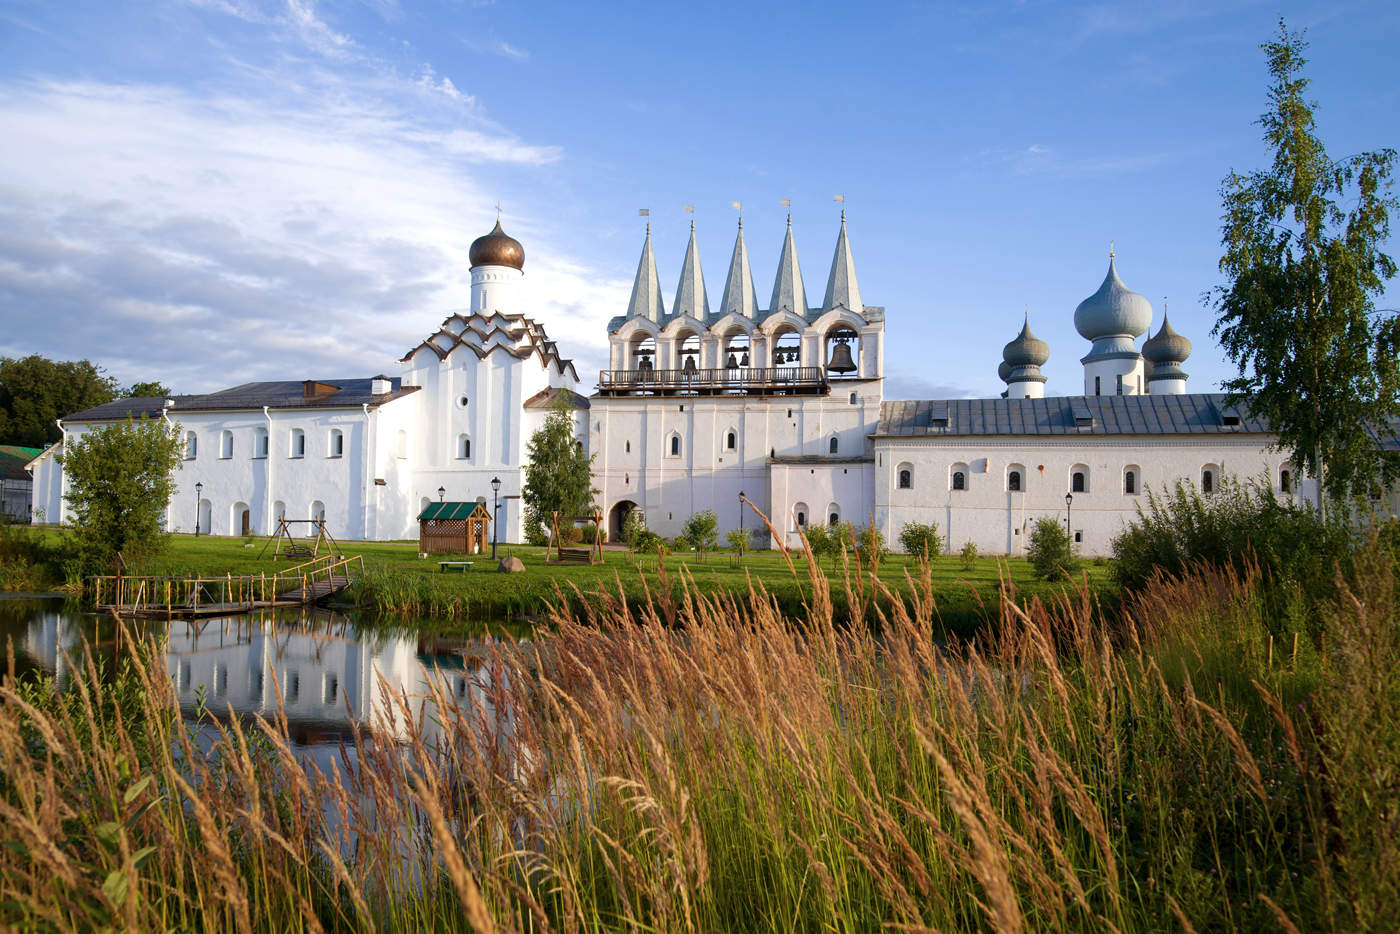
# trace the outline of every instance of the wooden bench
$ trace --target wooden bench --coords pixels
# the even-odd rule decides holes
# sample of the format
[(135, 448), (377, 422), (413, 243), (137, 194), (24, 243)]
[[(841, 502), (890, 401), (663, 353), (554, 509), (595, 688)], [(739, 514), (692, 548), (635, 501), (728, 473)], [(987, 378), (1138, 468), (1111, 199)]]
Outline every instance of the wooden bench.
[(446, 560), (438, 562), (440, 568), (440, 572), (446, 572), (451, 570), (455, 570), (464, 573), (473, 566), (473, 561), (453, 561)]
[(592, 550), (588, 548), (559, 547), (557, 563), (564, 564), (590, 565), (592, 561)]

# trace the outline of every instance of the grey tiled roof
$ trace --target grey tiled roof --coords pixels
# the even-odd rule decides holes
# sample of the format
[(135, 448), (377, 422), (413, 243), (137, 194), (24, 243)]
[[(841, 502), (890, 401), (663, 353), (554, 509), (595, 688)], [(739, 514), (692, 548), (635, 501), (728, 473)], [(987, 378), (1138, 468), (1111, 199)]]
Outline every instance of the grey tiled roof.
[[(913, 437), (1023, 435), (1145, 435), (1271, 433), (1268, 424), (1243, 410), (1228, 406), (1224, 394), (1155, 395), (931, 400), (884, 402), (874, 437)], [(947, 415), (946, 425), (935, 424), (935, 412)], [(1231, 418), (1239, 420), (1237, 424), (1226, 424)]]
[[(253, 382), (212, 393), (195, 395), (176, 395), (169, 397), (175, 404), (168, 409), (173, 418), (182, 412), (275, 408), (328, 408), (357, 407), (366, 403), (378, 405), (417, 391), (419, 387), (402, 387), (399, 377), (390, 378), (391, 392), (377, 396), (370, 393), (372, 378), (316, 380), (321, 383), (339, 387), (337, 391), (312, 399), (305, 398), (303, 380)], [(112, 421), (141, 416), (158, 417), (167, 399), (160, 397), (119, 399), (63, 417), (65, 421)]]

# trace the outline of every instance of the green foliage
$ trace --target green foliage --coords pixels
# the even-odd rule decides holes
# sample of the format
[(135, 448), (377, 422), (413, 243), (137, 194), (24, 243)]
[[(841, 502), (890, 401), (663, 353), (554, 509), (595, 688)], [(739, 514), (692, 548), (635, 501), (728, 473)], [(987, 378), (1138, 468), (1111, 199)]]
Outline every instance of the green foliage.
[(969, 539), (963, 546), (960, 551), (960, 555), (961, 565), (964, 570), (970, 570), (975, 566), (979, 553), (976, 543)]
[(834, 562), (836, 558), (844, 551), (845, 545), (842, 526), (838, 525), (832, 526), (818, 523), (805, 526), (803, 530), (813, 557), (818, 560), (829, 559)]
[(751, 547), (752, 537), (751, 530), (736, 527), (729, 530), (724, 536), (727, 546), (738, 555), (742, 556)]
[(172, 391), (165, 385), (158, 381), (144, 381), (135, 383), (123, 390), (122, 396), (132, 398), (167, 398), (172, 395)]
[(525, 509), (526, 538), (531, 544), (542, 543), (555, 512), (565, 515), (581, 515), (589, 511), (598, 490), (591, 486), (592, 457), (583, 453), (575, 432), (573, 410), (567, 396), (562, 394), (556, 398), (540, 428), (532, 435), (527, 448), (528, 463), (522, 497)]
[(1180, 482), (1163, 495), (1148, 489), (1146, 508), (1139, 505), (1136, 519), (1113, 540), (1113, 578), (1123, 587), (1134, 590), (1144, 588), (1157, 570), (1178, 577), (1196, 562), (1243, 571), (1256, 563), (1268, 583), (1303, 596), (1307, 605), (1332, 597), (1337, 566), (1349, 562), (1354, 544), (1350, 530), (1337, 518), (1327, 522), (1316, 510), (1277, 499), (1267, 477), (1256, 483), (1243, 483), (1224, 477), (1213, 494), (1203, 495), (1191, 484)]
[(622, 540), (633, 552), (641, 554), (655, 554), (662, 543), (662, 537), (647, 527), (643, 511), (634, 508), (628, 514), (622, 528)]
[(105, 571), (113, 555), (120, 551), (131, 565), (159, 552), (167, 540), (161, 524), (174, 487), (174, 474), (182, 454), (178, 430), (161, 420), (143, 419), (99, 426), (67, 443), (61, 461), (68, 484), (67, 500), (73, 514), (74, 548), (87, 572)]
[(883, 533), (873, 524), (856, 528), (847, 523), (844, 527), (846, 533), (845, 541), (854, 541), (856, 550), (863, 565), (868, 569), (877, 565), (888, 553)]
[(682, 536), (688, 546), (695, 551), (701, 553), (717, 549), (719, 540), (717, 517), (713, 510), (703, 510), (690, 516), (684, 524)]
[(0, 521), (0, 592), (38, 592), (51, 588), (62, 560), (62, 552), (53, 546), (53, 539), (31, 525), (11, 524)]
[(1390, 193), (1396, 153), (1389, 148), (1332, 161), (1314, 130), (1313, 104), (1305, 96), (1309, 82), (1303, 74), (1305, 41), (1281, 22), (1277, 39), (1263, 44), (1273, 82), (1269, 90), (1269, 108), (1259, 120), (1274, 158), (1271, 168), (1242, 175), (1231, 171), (1222, 184), (1224, 253), (1219, 265), (1230, 281), (1214, 290), (1218, 318), (1214, 332), (1241, 375), (1224, 383), (1226, 390), (1244, 400), (1253, 414), (1268, 421), (1299, 474), (1320, 475), (1331, 498), (1343, 502), (1400, 477), (1400, 459), (1377, 448), (1372, 433), (1378, 423), (1400, 414), (1400, 319), (1392, 312), (1378, 313), (1373, 304), (1397, 269), (1391, 257), (1381, 251), (1389, 235), (1389, 215), (1398, 205)]
[(117, 392), (116, 382), (89, 361), (53, 361), (37, 355), (21, 358), (0, 358), (0, 441), (21, 446), (42, 447), (60, 440), (61, 435), (56, 423), (57, 419), (112, 400)]
[(1046, 580), (1061, 580), (1069, 577), (1077, 568), (1077, 561), (1073, 554), (1070, 536), (1057, 518), (1046, 517), (1035, 520), (1027, 554), (1037, 577)]
[(897, 537), (901, 548), (906, 554), (917, 557), (927, 556), (929, 560), (935, 559), (942, 549), (942, 540), (939, 535), (937, 524), (932, 522), (928, 523), (906, 522)]

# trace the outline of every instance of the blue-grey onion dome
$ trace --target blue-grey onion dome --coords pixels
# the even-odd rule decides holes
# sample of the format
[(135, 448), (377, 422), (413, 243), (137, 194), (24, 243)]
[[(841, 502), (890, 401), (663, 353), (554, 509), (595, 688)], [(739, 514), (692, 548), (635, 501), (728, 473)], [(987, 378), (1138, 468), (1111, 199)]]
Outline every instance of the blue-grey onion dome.
[(1050, 354), (1049, 346), (1030, 332), (1027, 318), (1019, 335), (1012, 341), (1005, 345), (1003, 352), (1003, 359), (1010, 367), (1031, 366), (1042, 366), (1048, 361)]
[(507, 266), (523, 271), (524, 255), (523, 246), (515, 239), (504, 232), (498, 219), (493, 230), (489, 233), (476, 239), (470, 246), (469, 257), (471, 267), (486, 266)]
[(998, 365), (997, 373), (999, 378), (1004, 382), (1008, 382), (1008, 378), (1013, 368), (1011, 364), (1004, 361)]
[(1159, 331), (1145, 342), (1142, 348), (1142, 355), (1153, 364), (1183, 363), (1189, 356), (1193, 347), (1189, 340), (1173, 330), (1166, 315)]
[(1093, 341), (1117, 335), (1140, 336), (1149, 328), (1152, 315), (1151, 305), (1145, 297), (1128, 289), (1117, 276), (1113, 258), (1104, 281), (1097, 291), (1078, 305), (1074, 315), (1075, 328), (1084, 338)]

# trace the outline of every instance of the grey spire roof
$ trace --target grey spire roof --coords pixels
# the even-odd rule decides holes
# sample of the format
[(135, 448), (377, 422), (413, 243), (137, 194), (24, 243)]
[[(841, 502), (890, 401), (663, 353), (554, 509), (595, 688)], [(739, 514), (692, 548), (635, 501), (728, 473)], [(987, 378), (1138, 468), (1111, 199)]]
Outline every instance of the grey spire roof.
[(642, 317), (659, 323), (665, 312), (650, 234), (650, 223), (646, 229), (646, 235), (626, 315), (627, 318)]
[(1164, 312), (1164, 319), (1160, 330), (1145, 342), (1142, 349), (1143, 356), (1155, 364), (1182, 363), (1189, 357), (1192, 349), (1191, 341), (1173, 330)]
[(1082, 336), (1096, 343), (1092, 353), (1132, 350), (1131, 340), (1144, 333), (1150, 325), (1152, 314), (1151, 305), (1145, 297), (1127, 288), (1118, 276), (1112, 253), (1105, 279), (1097, 291), (1079, 304), (1074, 315), (1075, 327)]
[(839, 307), (844, 307), (859, 314), (863, 311), (854, 263), (847, 236), (845, 212), (843, 208), (841, 218), (841, 226), (828, 279), (824, 301), (822, 307), (823, 312)]
[(740, 218), (735, 244), (723, 293), (720, 312), (721, 316), (734, 312), (751, 319), (756, 317), (757, 309), (755, 292), (750, 265), (743, 233), (742, 218)]
[(790, 213), (787, 219), (787, 231), (780, 255), (779, 264), (772, 295), (769, 312), (776, 313), (784, 309), (805, 317), (807, 309), (805, 291), (792, 232)]
[(1050, 354), (1049, 346), (1038, 338), (1029, 330), (1028, 312), (1023, 327), (1018, 336), (1003, 348), (1003, 362), (997, 373), (1006, 383), (1019, 382), (1045, 382), (1046, 378), (1041, 372), (1040, 367), (1048, 361)]
[(672, 311), (672, 315), (689, 315), (701, 321), (705, 320), (709, 313), (708, 300), (703, 278), (695, 235), (694, 222), (692, 219), (690, 238), (688, 244)]

